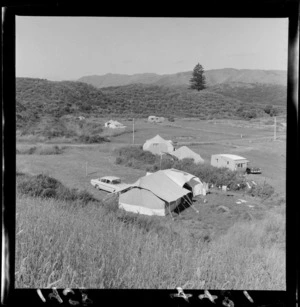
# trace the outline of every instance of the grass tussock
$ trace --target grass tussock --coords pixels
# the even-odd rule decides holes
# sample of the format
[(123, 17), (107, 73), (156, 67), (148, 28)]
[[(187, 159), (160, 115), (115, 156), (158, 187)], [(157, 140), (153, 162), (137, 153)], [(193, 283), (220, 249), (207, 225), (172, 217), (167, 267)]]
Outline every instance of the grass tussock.
[(114, 212), (96, 204), (85, 207), (74, 208), (64, 201), (51, 198), (31, 197), (17, 194), (17, 206), (15, 284), (16, 288), (44, 288), (48, 287), (93, 288), (143, 289), (174, 288), (179, 285), (187, 288), (279, 290), (285, 290), (284, 214), (282, 210), (273, 211), (260, 221), (253, 221), (236, 224), (225, 234), (214, 241), (208, 242), (192, 240), (179, 220), (175, 222), (167, 218), (130, 215), (121, 211)]

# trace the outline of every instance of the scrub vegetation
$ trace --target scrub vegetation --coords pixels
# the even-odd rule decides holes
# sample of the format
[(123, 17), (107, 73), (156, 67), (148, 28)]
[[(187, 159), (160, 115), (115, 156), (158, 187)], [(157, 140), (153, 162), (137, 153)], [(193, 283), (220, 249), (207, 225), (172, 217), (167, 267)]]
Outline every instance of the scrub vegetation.
[(26, 154), (30, 155), (34, 154), (43, 155), (54, 155), (61, 154), (64, 152), (64, 148), (56, 145), (44, 145), (40, 146), (21, 146), (17, 147), (16, 152), (17, 154), (21, 154), (26, 155)]
[(248, 189), (245, 177), (243, 173), (229, 170), (228, 168), (218, 168), (206, 163), (195, 164), (193, 160), (188, 158), (180, 160), (170, 157), (170, 155), (163, 155), (162, 157), (155, 155), (148, 151), (143, 151), (142, 146), (126, 146), (119, 148), (115, 151), (116, 157), (115, 163), (134, 168), (141, 169), (146, 171), (153, 172), (160, 170), (172, 168), (185, 171), (199, 177), (203, 181), (211, 185), (222, 187), (220, 186), (226, 185), (230, 190), (239, 191), (246, 191), (251, 195), (260, 197), (265, 199), (271, 196), (274, 192), (274, 188), (268, 183), (258, 184)]

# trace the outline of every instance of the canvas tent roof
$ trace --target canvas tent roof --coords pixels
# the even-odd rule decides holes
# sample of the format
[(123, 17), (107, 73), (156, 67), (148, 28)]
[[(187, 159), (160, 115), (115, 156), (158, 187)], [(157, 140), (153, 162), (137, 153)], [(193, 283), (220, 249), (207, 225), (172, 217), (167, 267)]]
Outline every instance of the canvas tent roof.
[(187, 182), (188, 182), (195, 176), (175, 169), (167, 169), (162, 171), (171, 179), (179, 185), (182, 186)]
[(201, 195), (206, 195), (208, 188), (207, 184), (203, 183), (199, 178), (194, 175), (188, 173), (180, 170), (175, 169), (171, 168), (173, 169), (169, 169), (163, 170), (167, 176), (180, 186), (182, 187), (186, 184), (188, 184), (192, 189), (194, 196)]
[(245, 158), (237, 155), (231, 154), (220, 154), (215, 156), (220, 156), (231, 159), (232, 160), (237, 160), (235, 161), (240, 160), (248, 160)]
[(200, 155), (196, 153), (186, 146), (182, 146), (173, 152), (172, 155), (176, 156), (178, 159), (191, 158), (197, 163), (203, 163), (204, 161), (204, 160)]
[(156, 136), (146, 141), (146, 142), (153, 143), (160, 143), (171, 142), (170, 140), (166, 140), (161, 137), (160, 135), (156, 135)]
[(134, 184), (137, 186), (149, 190), (162, 199), (170, 203), (190, 193), (190, 191), (186, 189), (181, 187), (171, 179), (162, 171), (159, 171), (154, 173), (147, 176), (142, 177)]

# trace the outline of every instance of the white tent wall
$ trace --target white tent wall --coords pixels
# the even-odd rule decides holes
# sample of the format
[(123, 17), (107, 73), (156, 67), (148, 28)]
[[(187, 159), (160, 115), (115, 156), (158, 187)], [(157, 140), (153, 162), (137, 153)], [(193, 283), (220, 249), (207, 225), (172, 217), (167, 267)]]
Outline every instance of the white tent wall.
[(152, 216), (153, 215), (161, 216), (165, 216), (166, 215), (166, 211), (165, 208), (159, 209), (153, 209), (141, 206), (137, 206), (128, 204), (121, 202), (119, 202), (119, 208), (123, 209), (129, 212), (135, 213)]
[[(164, 201), (158, 197), (153, 194), (151, 197), (155, 197), (155, 200), (152, 201), (152, 205), (154, 201), (157, 204), (154, 206), (149, 206), (146, 201), (142, 198), (136, 199), (133, 200), (130, 194), (134, 194), (132, 192), (128, 191), (120, 195), (119, 200), (119, 208), (129, 212), (146, 215), (152, 216), (153, 215), (161, 216), (165, 216), (169, 214), (176, 209), (176, 207), (184, 200), (181, 198), (176, 200), (170, 203)], [(146, 190), (142, 190), (142, 193), (152, 193)]]

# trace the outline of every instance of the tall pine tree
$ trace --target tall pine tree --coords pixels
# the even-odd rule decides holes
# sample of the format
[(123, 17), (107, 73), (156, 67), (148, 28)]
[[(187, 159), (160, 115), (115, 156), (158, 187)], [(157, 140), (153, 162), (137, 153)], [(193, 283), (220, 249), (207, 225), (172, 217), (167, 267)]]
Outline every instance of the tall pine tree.
[(195, 67), (192, 74), (192, 78), (190, 80), (190, 87), (191, 89), (195, 89), (199, 91), (205, 89), (206, 87), (206, 83), (203, 66), (198, 63)]

